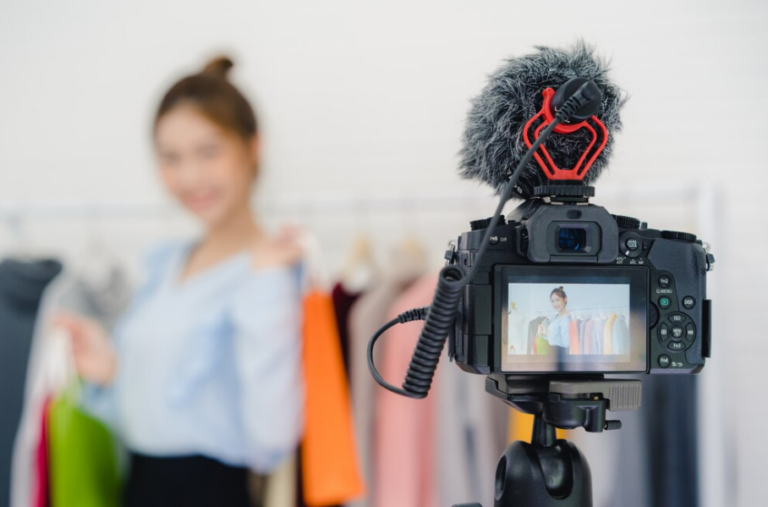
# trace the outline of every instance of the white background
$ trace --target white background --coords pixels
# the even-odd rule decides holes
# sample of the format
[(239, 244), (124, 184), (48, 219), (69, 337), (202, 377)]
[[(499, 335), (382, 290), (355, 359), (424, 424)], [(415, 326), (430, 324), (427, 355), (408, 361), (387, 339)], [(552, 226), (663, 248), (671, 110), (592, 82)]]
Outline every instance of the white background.
[[(0, 206), (6, 223), (0, 229), (0, 252), (16, 248), (76, 255), (90, 236), (101, 235), (129, 259), (153, 238), (193, 231), (193, 225), (174, 214), (158, 215), (152, 207), (166, 205), (153, 173), (149, 125), (160, 94), (179, 76), (197, 70), (207, 58), (223, 50), (236, 59), (235, 81), (253, 98), (263, 127), (265, 150), (257, 201), (271, 225), (289, 218), (305, 222), (317, 231), (335, 267), (354, 232), (365, 229), (376, 239), (383, 263), (391, 244), (406, 232), (420, 235), (438, 259), (445, 240), (466, 228), (466, 219), (488, 214), (495, 203), (476, 200), (491, 193), (477, 184), (460, 181), (454, 169), (469, 98), (477, 93), (502, 58), (527, 52), (535, 44), (564, 45), (581, 36), (612, 57), (613, 79), (630, 92), (611, 170), (600, 182), (597, 200), (614, 212), (639, 216), (659, 228), (691, 230), (711, 240), (718, 259), (717, 271), (708, 279), (717, 317), (713, 358), (703, 376), (709, 411), (701, 418), (704, 428), (702, 469), (705, 506), (762, 505), (766, 447), (761, 440), (768, 387), (768, 342), (762, 322), (768, 286), (764, 197), (766, 193), (765, 120), (768, 116), (768, 3), (760, 0), (607, 2), (426, 1), (222, 2), (135, 0), (131, 2), (0, 0)], [(37, 210), (13, 222), (7, 210)], [(85, 205), (126, 211), (81, 213)], [(373, 203), (349, 205), (351, 195)]]

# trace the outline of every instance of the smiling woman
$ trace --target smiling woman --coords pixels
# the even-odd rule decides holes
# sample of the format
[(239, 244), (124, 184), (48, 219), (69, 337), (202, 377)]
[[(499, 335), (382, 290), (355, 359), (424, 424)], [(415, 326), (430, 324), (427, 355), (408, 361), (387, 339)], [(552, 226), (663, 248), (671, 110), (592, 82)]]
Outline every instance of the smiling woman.
[(162, 178), (168, 190), (189, 210), (212, 227), (248, 206), (250, 189), (256, 175), (258, 155), (257, 121), (252, 108), (240, 92), (226, 80), (226, 74), (232, 66), (230, 59), (220, 58), (209, 63), (201, 73), (182, 79), (171, 88), (162, 100), (155, 118), (155, 142)]
[(250, 208), (251, 188), (257, 174), (258, 144), (256, 116), (245, 97), (225, 79), (232, 62), (221, 57), (208, 64), (202, 72), (181, 79), (163, 97), (154, 120), (154, 140), (161, 179), (168, 192), (204, 225), (205, 233), (200, 240), (160, 245), (147, 259), (147, 282), (110, 338), (98, 324), (75, 315), (61, 315), (58, 321), (72, 337), (75, 360), (81, 377), (88, 382), (84, 404), (93, 413), (112, 425), (132, 455), (124, 505), (145, 507), (173, 505), (195, 506), (251, 506), (247, 488), (247, 470), (268, 474), (293, 452), (300, 436), (303, 401), (303, 385), (300, 372), (300, 293), (297, 263), (302, 254), (289, 233), (271, 238), (262, 228)]

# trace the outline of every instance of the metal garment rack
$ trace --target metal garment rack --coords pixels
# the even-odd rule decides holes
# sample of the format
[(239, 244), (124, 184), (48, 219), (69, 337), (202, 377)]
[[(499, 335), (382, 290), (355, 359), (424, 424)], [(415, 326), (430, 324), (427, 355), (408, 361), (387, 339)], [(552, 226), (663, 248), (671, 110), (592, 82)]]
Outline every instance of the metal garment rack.
[[(268, 216), (281, 215), (328, 214), (355, 212), (371, 213), (425, 211), (465, 211), (490, 213), (497, 199), (491, 190), (483, 187), (470, 189), (464, 192), (431, 190), (408, 194), (379, 194), (375, 195), (330, 193), (287, 196), (279, 198), (264, 198), (256, 196), (256, 209)], [(35, 219), (56, 220), (72, 220), (93, 218), (116, 219), (156, 218), (160, 216), (174, 217), (180, 215), (178, 208), (174, 205), (154, 203), (115, 204), (83, 204), (61, 203), (34, 204), (20, 203), (0, 203), (0, 220), (7, 221)], [(595, 203), (600, 204), (602, 199), (638, 203), (648, 206), (669, 202), (671, 197), (678, 201), (698, 198), (707, 192), (704, 186), (690, 183), (658, 185), (646, 184), (620, 185), (614, 184), (598, 185)]]

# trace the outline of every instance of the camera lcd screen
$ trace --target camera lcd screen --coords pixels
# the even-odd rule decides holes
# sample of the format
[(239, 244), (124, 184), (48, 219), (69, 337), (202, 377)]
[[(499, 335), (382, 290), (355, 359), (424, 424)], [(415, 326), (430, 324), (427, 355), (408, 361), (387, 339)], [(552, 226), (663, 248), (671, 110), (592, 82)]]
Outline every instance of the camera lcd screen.
[(556, 267), (504, 266), (497, 269), (497, 286), (501, 291), (501, 321), (499, 342), (501, 371), (511, 373), (542, 372), (591, 372), (598, 373), (646, 371), (648, 341), (647, 332), (647, 270), (642, 268)]

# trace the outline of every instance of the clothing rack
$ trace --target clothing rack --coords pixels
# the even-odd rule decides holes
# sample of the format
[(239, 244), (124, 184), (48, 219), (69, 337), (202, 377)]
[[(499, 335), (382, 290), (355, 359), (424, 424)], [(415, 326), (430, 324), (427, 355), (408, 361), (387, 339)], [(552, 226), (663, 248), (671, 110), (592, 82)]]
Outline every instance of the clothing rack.
[[(459, 212), (463, 210), (476, 213), (490, 213), (498, 199), (488, 187), (478, 187), (459, 192), (455, 191), (425, 191), (407, 194), (348, 194), (330, 193), (286, 196), (275, 198), (256, 196), (256, 210), (267, 215), (306, 215), (356, 213), (405, 212), (433, 211), (440, 212)], [(65, 220), (94, 218), (99, 219), (123, 219), (173, 217), (181, 215), (177, 206), (154, 202), (143, 203), (107, 204), (48, 203), (44, 204), (12, 203), (0, 203), (0, 221), (20, 221), (28, 219)], [(618, 200), (648, 205), (669, 203), (671, 198), (682, 200), (708, 195), (709, 187), (700, 184), (682, 183), (659, 186), (650, 184), (619, 185), (615, 184), (598, 185), (598, 192), (595, 202)]]
[[(580, 309), (570, 309), (569, 313), (581, 312), (596, 311), (619, 310), (625, 310), (628, 308), (625, 306), (605, 306), (603, 307), (592, 308)], [(539, 314), (543, 314), (541, 315), (550, 314), (555, 310), (548, 311), (540, 310), (536, 310), (532, 313)]]

